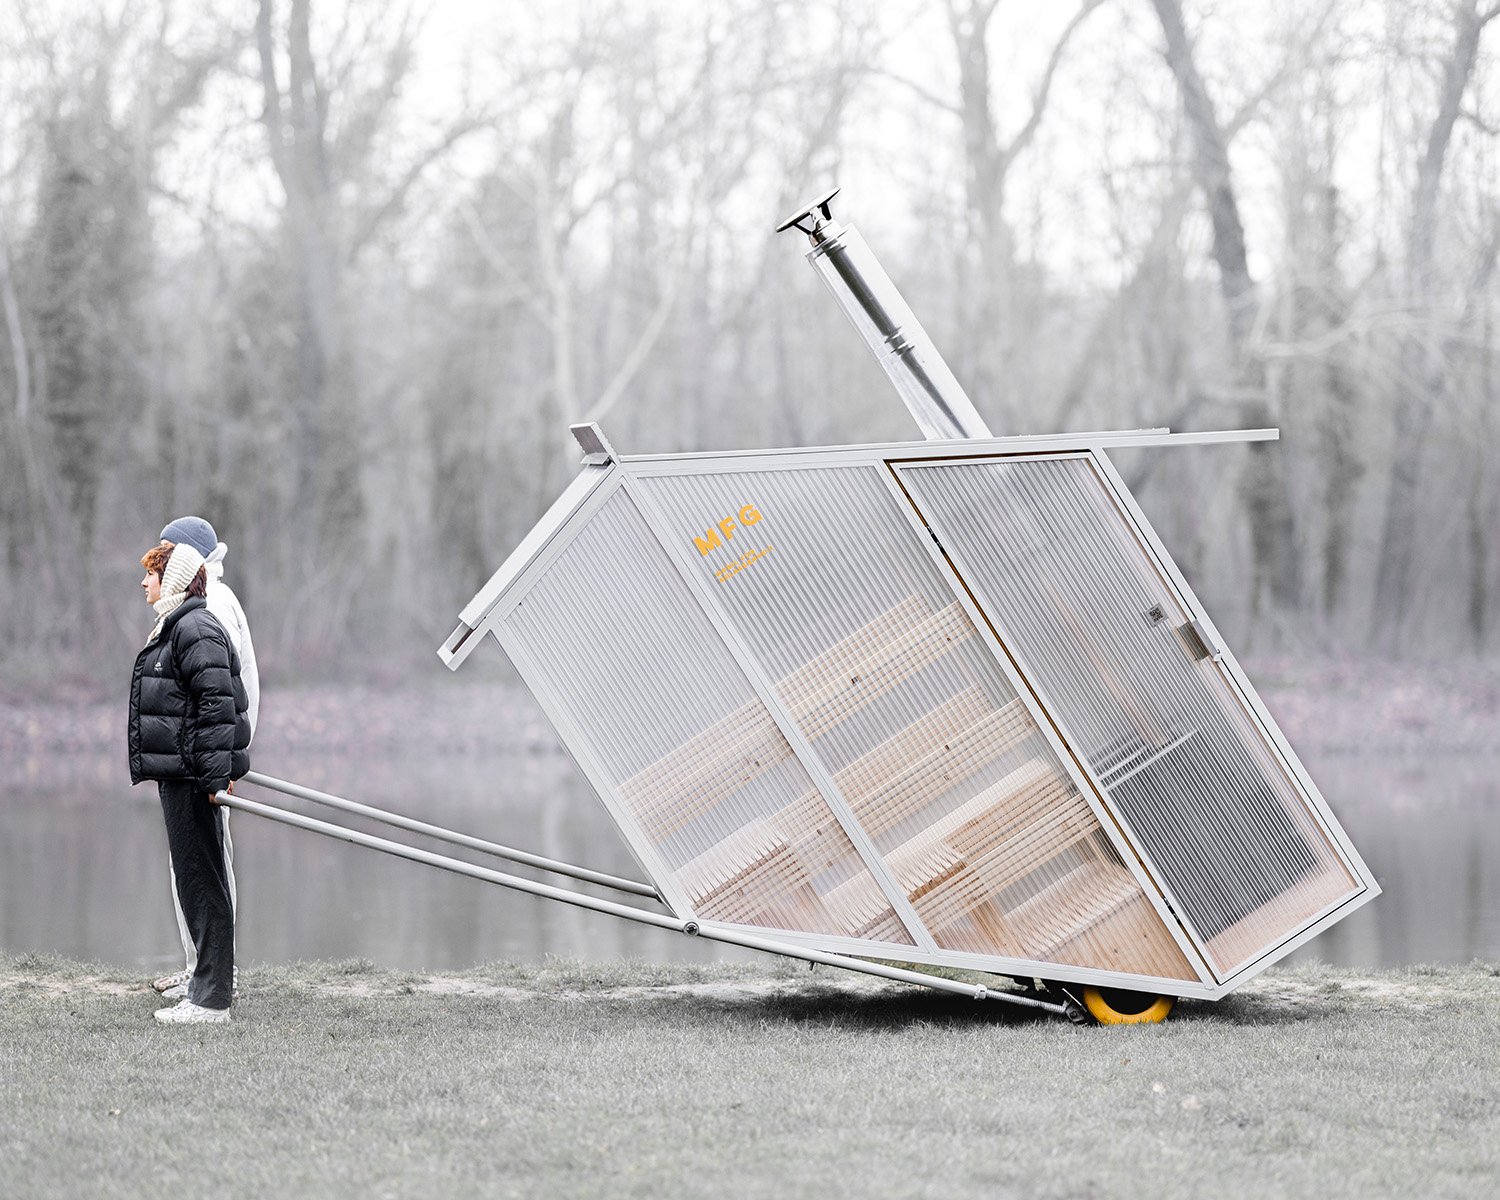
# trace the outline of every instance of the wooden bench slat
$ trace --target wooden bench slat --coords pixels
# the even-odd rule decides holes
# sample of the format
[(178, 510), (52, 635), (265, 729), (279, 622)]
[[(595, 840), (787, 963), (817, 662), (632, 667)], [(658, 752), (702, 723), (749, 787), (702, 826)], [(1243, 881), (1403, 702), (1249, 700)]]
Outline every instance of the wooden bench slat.
[(1131, 875), (1121, 867), (1085, 865), (1064, 875), (1006, 914), (1006, 919), (1030, 951), (1041, 957), (1050, 957), (1061, 943), (1084, 934), (1089, 927), (1140, 893), (1139, 886)]
[(651, 782), (634, 778), (621, 785), (620, 794), (657, 841), (689, 822), (770, 768), (791, 757), (792, 751), (769, 712), (762, 707), (747, 714), (738, 729), (724, 732), (712, 749), (695, 747), (696, 753), (684, 756)]
[(805, 705), (811, 697), (847, 681), (851, 673), (857, 673), (858, 666), (905, 631), (931, 615), (932, 608), (922, 596), (912, 595), (778, 681), (775, 689), (782, 702), (794, 710)]
[(995, 712), (994, 706), (979, 688), (971, 687), (958, 693), (882, 742), (842, 769), (834, 777), (841, 792), (856, 811), (878, 792), (890, 787), (952, 739), (957, 738)]
[[(992, 904), (997, 896), (1079, 840), (1092, 835), (1097, 829), (1090, 812), (1078, 802), (1082, 811), (1047, 811), (1021, 834), (992, 845), (986, 852), (967, 856), (961, 869), (925, 888), (913, 902), (935, 935), (983, 904)], [(996, 906), (996, 912), (1007, 929), (1011, 926)]]
[[(743, 924), (757, 924), (756, 917), (790, 904), (795, 895), (805, 889), (811, 892), (810, 881), (806, 871), (785, 846), (752, 868), (723, 883), (711, 894), (700, 901), (696, 911), (705, 918)], [(821, 922), (821, 928), (826, 931), (828, 922)]]
[(870, 655), (834, 687), (823, 689), (806, 700), (791, 706), (802, 732), (810, 741), (816, 739), (899, 684), (948, 653), (974, 634), (974, 627), (956, 601), (935, 613), (907, 631), (905, 637), (881, 647)]
[[(934, 615), (923, 598), (911, 596), (781, 681), (776, 689), (800, 725), (810, 720), (820, 734), (905, 678), (912, 664), (945, 653), (955, 639), (955, 618), (972, 633), (968, 619), (955, 604)], [(793, 755), (771, 714), (758, 699), (746, 703), (620, 784), (619, 793), (657, 843), (717, 805), (737, 789)]]
[[(1012, 748), (1033, 727), (1018, 702), (996, 711), (979, 690), (971, 688), (951, 698), (835, 774), (834, 780), (864, 831), (876, 838)], [(827, 865), (848, 851), (848, 839), (817, 791), (813, 789), (769, 819), (802, 854)]]
[(1073, 965), (1115, 970), (1169, 979), (1196, 980), (1197, 974), (1156, 913), (1144, 893), (1137, 889), (1133, 897), (1053, 948), (1049, 954), (1049, 960)]
[(714, 844), (678, 869), (676, 875), (678, 883), (695, 903), (700, 901), (728, 882), (752, 869), (787, 847), (785, 840), (763, 821), (755, 821)]
[(870, 837), (878, 837), (924, 810), (939, 798), (1019, 745), (1036, 728), (1021, 702), (1015, 699), (1000, 709), (991, 711), (973, 725), (907, 765), (905, 769), (873, 793), (860, 798), (855, 805), (855, 814)]

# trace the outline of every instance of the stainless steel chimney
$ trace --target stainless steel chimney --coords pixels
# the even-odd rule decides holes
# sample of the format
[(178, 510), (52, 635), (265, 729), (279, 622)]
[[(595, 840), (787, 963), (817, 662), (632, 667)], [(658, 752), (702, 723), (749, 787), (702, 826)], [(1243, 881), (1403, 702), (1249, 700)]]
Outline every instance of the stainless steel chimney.
[(792, 227), (807, 235), (812, 245), (806, 256), (885, 370), (927, 439), (989, 438), (992, 434), (923, 328), (858, 231), (833, 221), (829, 205), (839, 189), (835, 187), (778, 225), (778, 233)]

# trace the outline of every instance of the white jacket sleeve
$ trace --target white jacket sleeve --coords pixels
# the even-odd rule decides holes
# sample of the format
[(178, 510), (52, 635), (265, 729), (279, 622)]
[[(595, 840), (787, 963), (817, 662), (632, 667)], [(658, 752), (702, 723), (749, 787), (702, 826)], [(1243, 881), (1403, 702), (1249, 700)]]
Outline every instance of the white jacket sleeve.
[(241, 678), (246, 690), (248, 702), (248, 716), (252, 742), (257, 727), (260, 691), (257, 662), (248, 622), (238, 598), (231, 588), (220, 579), (211, 579), (208, 590), (207, 607), (229, 634), (241, 661)]

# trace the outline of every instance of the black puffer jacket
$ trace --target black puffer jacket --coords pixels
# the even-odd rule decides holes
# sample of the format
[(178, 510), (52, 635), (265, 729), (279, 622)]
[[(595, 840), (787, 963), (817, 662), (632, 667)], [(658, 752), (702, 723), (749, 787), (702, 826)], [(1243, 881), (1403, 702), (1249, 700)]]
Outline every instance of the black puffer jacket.
[(142, 650), (135, 663), (131, 684), (128, 741), (132, 784), (147, 780), (190, 780), (207, 792), (219, 790), (248, 771), (250, 731), (247, 694), (240, 678), (240, 661), (225, 631), (205, 606), (204, 599), (192, 596), (167, 615), (160, 636)]

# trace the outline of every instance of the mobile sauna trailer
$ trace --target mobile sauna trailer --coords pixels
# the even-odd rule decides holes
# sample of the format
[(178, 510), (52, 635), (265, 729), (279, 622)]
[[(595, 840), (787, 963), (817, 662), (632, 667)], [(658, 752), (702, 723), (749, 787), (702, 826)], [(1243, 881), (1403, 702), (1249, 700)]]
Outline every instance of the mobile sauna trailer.
[[(587, 453), (581, 475), (467, 608), (442, 657), (455, 669), (489, 632), (518, 667), (669, 908), (710, 928), (763, 929), (792, 944), (858, 957), (962, 968), (1158, 996), (1218, 997), (1375, 895), (1379, 889), (1107, 457), (1110, 447), (1267, 439), (1272, 431), (1174, 436), (1161, 432), (994, 439), (856, 232), (832, 222), (827, 194), (782, 225), (809, 234), (813, 262), (934, 442), (742, 453), (618, 456), (594, 426), (578, 430)], [(1096, 1016), (1156, 1014), (1161, 1008), (1120, 998), (1115, 1013), (1096, 989)]]
[(947, 966), (1159, 995), (1217, 998), (1376, 894), (1376, 885), (1108, 461), (1110, 446), (1167, 444), (1195, 438), (1143, 432), (749, 453), (619, 457), (604, 447), (469, 607), (442, 657), (455, 668), (491, 633), (517, 666), (670, 910), (702, 927), (770, 931), (781, 941), (844, 955)]
[[(1111, 448), (1268, 440), (1275, 431), (1178, 434), (1156, 431), (993, 438), (856, 232), (831, 221), (828, 194), (784, 224), (810, 235), (810, 258), (889, 373), (930, 442), (724, 453), (620, 456), (595, 425), (574, 427), (585, 452), (581, 473), (468, 606), (439, 655), (456, 670), (490, 634), (516, 665), (652, 883), (650, 888), (521, 855), (524, 861), (657, 898), (669, 917), (467, 867), (465, 873), (695, 934), (958, 991), (1117, 1021), (1162, 1020), (1177, 995), (1217, 999), (1378, 894), (1379, 888), (1110, 462)], [(925, 974), (921, 966), (963, 968), (1047, 985), (1041, 994), (994, 991)], [(253, 775), (250, 780), (369, 814), (363, 807)]]

